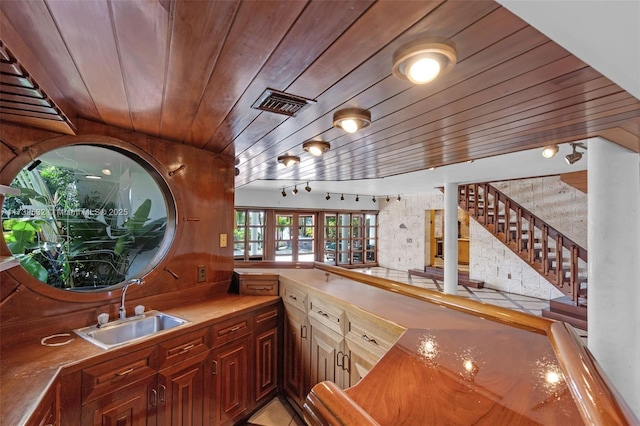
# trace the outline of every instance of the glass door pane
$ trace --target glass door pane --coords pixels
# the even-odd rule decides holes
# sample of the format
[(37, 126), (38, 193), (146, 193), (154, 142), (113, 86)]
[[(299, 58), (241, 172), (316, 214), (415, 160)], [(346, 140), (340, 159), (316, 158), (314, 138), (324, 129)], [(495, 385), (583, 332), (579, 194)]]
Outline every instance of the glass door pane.
[(275, 259), (277, 261), (292, 261), (293, 257), (292, 255), (295, 243), (294, 237), (293, 216), (289, 214), (276, 214)]

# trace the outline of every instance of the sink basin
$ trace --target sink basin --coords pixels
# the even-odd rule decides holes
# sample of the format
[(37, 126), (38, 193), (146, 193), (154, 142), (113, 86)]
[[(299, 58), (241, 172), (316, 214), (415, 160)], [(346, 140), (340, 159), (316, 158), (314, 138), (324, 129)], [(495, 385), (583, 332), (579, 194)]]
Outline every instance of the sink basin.
[(158, 334), (188, 323), (186, 320), (157, 311), (150, 311), (143, 314), (125, 319), (113, 321), (105, 324), (99, 327), (96, 325), (73, 330), (76, 334), (88, 341), (104, 349), (108, 349)]

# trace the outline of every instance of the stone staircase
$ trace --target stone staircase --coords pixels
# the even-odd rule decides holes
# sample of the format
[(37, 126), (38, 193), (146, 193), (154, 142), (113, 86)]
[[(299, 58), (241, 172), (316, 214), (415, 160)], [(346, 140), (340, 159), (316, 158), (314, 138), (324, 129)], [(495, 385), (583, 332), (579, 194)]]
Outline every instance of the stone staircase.
[(544, 317), (565, 321), (579, 328), (587, 330), (587, 251), (499, 190), (487, 183), (461, 185), (458, 188), (458, 205), (490, 232), (512, 251), (561, 291), (565, 296), (551, 301), (549, 309), (543, 310)]

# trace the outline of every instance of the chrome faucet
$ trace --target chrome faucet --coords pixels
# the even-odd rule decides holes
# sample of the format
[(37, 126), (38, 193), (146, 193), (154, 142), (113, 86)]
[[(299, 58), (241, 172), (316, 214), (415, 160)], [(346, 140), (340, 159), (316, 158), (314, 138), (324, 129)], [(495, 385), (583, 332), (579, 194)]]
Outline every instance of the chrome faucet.
[(133, 284), (142, 285), (143, 281), (140, 279), (135, 278), (130, 280), (122, 287), (121, 304), (119, 310), (119, 318), (121, 319), (125, 319), (126, 317), (125, 300), (126, 292), (129, 286)]

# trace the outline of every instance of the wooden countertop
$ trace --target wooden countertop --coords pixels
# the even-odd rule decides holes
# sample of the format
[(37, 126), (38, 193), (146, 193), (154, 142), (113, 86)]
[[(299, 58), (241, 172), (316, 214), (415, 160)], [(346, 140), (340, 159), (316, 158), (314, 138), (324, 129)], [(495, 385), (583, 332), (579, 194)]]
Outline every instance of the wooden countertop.
[[(0, 425), (21, 425), (29, 418), (57, 376), (71, 373), (81, 369), (130, 352), (136, 349), (153, 345), (169, 337), (171, 332), (108, 350), (104, 350), (79, 337), (71, 330), (66, 331), (71, 335), (56, 340), (74, 339), (67, 345), (50, 347), (41, 345), (40, 341), (44, 336), (34, 336), (31, 342), (16, 347), (6, 348), (0, 353), (0, 382), (1, 386), (0, 399)], [(280, 299), (276, 296), (251, 296), (227, 295), (214, 300), (163, 310), (163, 312), (191, 321), (179, 328), (183, 331), (202, 328), (244, 311), (268, 305)]]
[(269, 269), (264, 272), (279, 273), (281, 282), (291, 282), (320, 293), (338, 303), (350, 305), (395, 323), (407, 329), (396, 343), (357, 385), (343, 392), (332, 383), (316, 385), (307, 399), (304, 411), (308, 421), (322, 413), (338, 424), (374, 424), (387, 425), (412, 424), (639, 424), (625, 402), (619, 397), (573, 330), (561, 323), (455, 296), (448, 295), (316, 263), (316, 269)]

